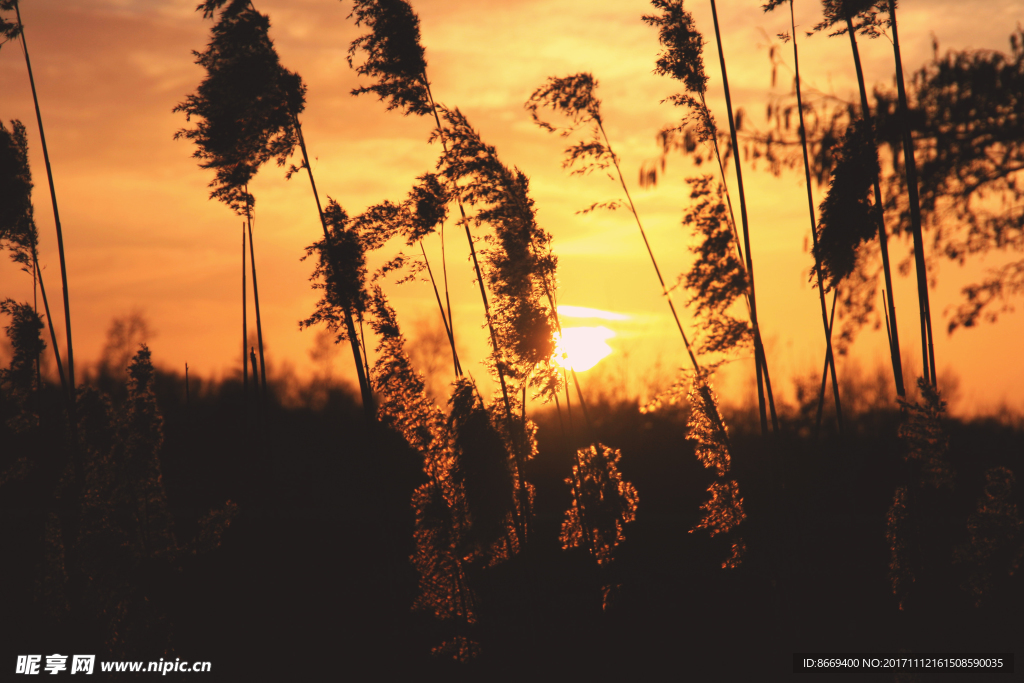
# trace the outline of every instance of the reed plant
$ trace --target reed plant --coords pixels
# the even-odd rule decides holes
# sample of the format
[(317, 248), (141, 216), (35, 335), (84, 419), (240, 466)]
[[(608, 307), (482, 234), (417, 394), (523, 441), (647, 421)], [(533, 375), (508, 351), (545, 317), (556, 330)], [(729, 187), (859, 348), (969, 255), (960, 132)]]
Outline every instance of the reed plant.
[[(940, 57), (937, 43), (932, 61), (914, 74), (905, 97), (913, 135), (922, 226), (933, 234), (933, 251), (963, 266), (968, 258), (994, 252), (1020, 252), (1022, 243), (1019, 213), (1012, 208), (1020, 205), (1024, 191), (1020, 179), (1021, 160), (1024, 153), (1020, 99), (1024, 77), (1024, 30), (1019, 27), (1009, 36), (1010, 51), (982, 50), (953, 50)], [(1024, 263), (1018, 258), (988, 271), (983, 280), (963, 288), (964, 300), (956, 307), (947, 326), (949, 331), (997, 319), (1000, 313), (1009, 309), (1010, 298), (1024, 291)], [(909, 175), (899, 168), (905, 126), (898, 92), (875, 89), (880, 135), (892, 148), (895, 167), (889, 179), (889, 194), (899, 211), (898, 230), (912, 231)]]
[(38, 258), (38, 230), (34, 220), (34, 212), (31, 196), (33, 186), (28, 156), (28, 144), (25, 126), (19, 121), (13, 119), (10, 132), (0, 121), (0, 248), (10, 248), (12, 260), (32, 275), (42, 295), (47, 324), (63, 393), (67, 407), (69, 420), (73, 419), (73, 409), (70, 391), (65, 375)]
[[(874, 129), (856, 35), (859, 31), (870, 36), (879, 35), (878, 11), (876, 5), (883, 0), (823, 0), (824, 20), (814, 27), (816, 31), (834, 28), (833, 36), (845, 34), (849, 36), (860, 96), (860, 132), (853, 135), (868, 136), (873, 149), (875, 144)], [(904, 382), (897, 320), (894, 300), (887, 234), (882, 207), (884, 206), (879, 179), (877, 175), (872, 183), (874, 205), (877, 209), (872, 234), (877, 232), (885, 285), (886, 321), (894, 380), (898, 396), (904, 398), (906, 394)], [(861, 278), (861, 283), (869, 285), (873, 281), (867, 278)], [(857, 126), (857, 122), (852, 122), (851, 127)], [(874, 296), (865, 297), (870, 301)], [(848, 128), (848, 139), (851, 132)], [(840, 24), (846, 26), (836, 28)]]
[[(831, 378), (836, 416), (839, 433), (843, 434), (843, 424), (841, 402), (832, 344), (832, 327), (826, 307), (825, 288), (821, 263), (818, 252), (817, 228), (813, 201), (811, 164), (809, 156), (807, 129), (805, 123), (805, 109), (803, 101), (803, 88), (800, 77), (799, 55), (793, 5), (793, 0), (789, 0), (790, 18), (790, 38), (793, 44), (793, 53), (795, 73), (794, 80), (794, 90), (796, 95), (800, 142), (802, 154), (812, 241), (812, 252), (815, 257), (814, 277), (817, 286), (826, 345), (825, 364), (826, 370), (831, 372)], [(819, 396), (816, 429), (820, 429), (824, 400), (824, 381)], [(786, 0), (771, 0), (762, 7), (766, 13), (772, 11), (782, 4)], [(833, 311), (837, 294), (833, 292)]]
[(412, 188), (406, 200), (399, 204), (388, 201), (372, 206), (355, 219), (355, 227), (362, 236), (364, 247), (368, 250), (380, 249), (392, 238), (399, 236), (405, 239), (407, 246), (418, 246), (422, 260), (401, 252), (387, 261), (373, 276), (374, 282), (394, 272), (403, 273), (397, 284), (416, 280), (425, 269), (429, 278), (451, 351), (455, 378), (461, 377), (463, 373), (456, 348), (451, 316), (450, 298), (448, 292), (446, 267), (443, 274), (444, 303), (441, 298), (441, 294), (423, 242), (425, 238), (439, 230), (443, 232), (449, 198), (445, 189), (435, 174), (427, 173), (417, 178), (418, 184)]
[[(464, 228), (488, 327), (492, 352), (490, 366), (499, 384), (505, 416), (502, 427), (510, 442), (514, 457), (514, 475), (519, 483), (517, 510), (527, 510), (528, 503), (521, 472), (523, 460), (534, 450), (524, 417), (514, 415), (519, 393), (529, 384), (550, 397), (559, 383), (551, 358), (554, 348), (551, 315), (539, 302), (541, 281), (556, 263), (544, 246), (550, 238), (536, 226), (526, 175), (503, 166), (492, 147), (485, 144), (460, 111), (435, 103), (427, 74), (425, 52), (420, 42), (419, 19), (405, 0), (361, 0), (354, 3), (351, 15), (358, 26), (366, 26), (369, 32), (353, 41), (350, 48), (350, 63), (360, 75), (371, 77), (373, 83), (353, 90), (353, 94), (374, 93), (387, 104), (387, 108), (418, 115), (433, 114), (435, 125), (430, 141), (440, 141), (443, 153), (438, 169), (448, 197), (453, 198), (459, 209), (459, 222)], [(471, 228), (491, 228), (493, 242), (481, 260)], [(525, 539), (525, 520), (516, 521), (521, 541)], [(354, 59), (361, 54), (364, 59), (357, 67)], [(471, 217), (466, 208), (478, 209)]]
[(954, 561), (967, 567), (967, 574), (962, 585), (977, 607), (997, 596), (1005, 595), (1009, 579), (1018, 572), (1024, 559), (1024, 522), (1014, 499), (1016, 480), (1014, 473), (1008, 467), (998, 466), (986, 470), (984, 474), (985, 481), (982, 494), (977, 501), (975, 509), (967, 518), (968, 540), (956, 548)]
[[(73, 417), (75, 390), (74, 360), (69, 295), (62, 225), (60, 219), (56, 192), (37, 92), (19, 4), (19, 0), (1, 0), (0, 11), (15, 11), (15, 22), (0, 17), (0, 34), (5, 37), (4, 43), (15, 38), (20, 38), (31, 88), (46, 170), (55, 225), (62, 283), (67, 354), (67, 385), (66, 389), (70, 414), (70, 426), (73, 435), (76, 421)], [(54, 338), (54, 349), (57, 353), (56, 342)]]
[[(717, 127), (705, 100), (707, 77), (704, 70), (702, 51), (705, 40), (694, 25), (692, 15), (684, 9), (682, 0), (655, 0), (651, 3), (662, 14), (643, 16), (645, 23), (659, 28), (659, 39), (664, 49), (657, 61), (656, 72), (679, 80), (686, 88), (685, 92), (669, 98), (674, 104), (687, 107), (691, 115), (680, 129), (692, 124), (693, 136), (687, 138), (686, 147), (693, 150), (699, 142), (711, 142), (717, 162), (723, 187), (727, 187), (725, 175), (725, 159), (719, 148)], [(756, 314), (756, 300), (753, 296), (753, 276), (746, 225), (745, 201), (742, 197), (742, 175), (737, 175), (740, 181), (741, 209), (747, 255), (744, 256), (732, 211), (732, 202), (726, 189), (724, 193), (727, 203), (729, 224), (735, 237), (734, 245), (740, 260), (744, 262), (747, 281), (744, 294), (751, 320), (760, 415), (762, 419), (763, 433), (767, 434), (768, 414), (770, 410), (773, 428), (777, 433), (778, 425), (766, 362), (762, 348)], [(615, 160), (598, 114), (593, 141), (607, 143), (611, 159)], [(615, 163), (620, 182), (628, 199), (628, 191), (616, 160)], [(663, 278), (655, 264), (663, 291), (667, 291)], [(598, 113), (599, 102), (595, 101), (592, 113)], [(682, 329), (673, 307), (673, 313), (681, 333)], [(631, 199), (629, 204), (639, 225)], [(584, 111), (570, 104), (569, 110)], [(653, 257), (645, 236), (648, 252)], [(765, 392), (767, 392), (767, 408), (765, 402)]]
[[(250, 257), (253, 251), (251, 231), (253, 196), (247, 191), (248, 183), (262, 165), (274, 157), (282, 167), (298, 145), (302, 154), (302, 168), (307, 169), (325, 238), (329, 244), (328, 227), (319, 199), (298, 117), (305, 107), (305, 88), (300, 76), (282, 67), (269, 35), (269, 19), (255, 10), (250, 2), (211, 0), (197, 7), (208, 18), (220, 13), (212, 31), (212, 40), (205, 52), (195, 53), (197, 62), (207, 70), (207, 76), (196, 91), (173, 110), (186, 113), (186, 120), (197, 119), (196, 128), (179, 130), (175, 137), (191, 139), (198, 145), (194, 157), (202, 160), (200, 167), (215, 169), (211, 197), (222, 201), (247, 219), (250, 232)], [(373, 398), (366, 376), (352, 312), (344, 314), (347, 337), (351, 344), (366, 414), (371, 420), (374, 413)], [(288, 177), (300, 169), (291, 165)], [(259, 312), (257, 306), (257, 326), (259, 335)], [(264, 352), (260, 343), (261, 365)]]
[(888, 12), (888, 25), (891, 30), (894, 56), (898, 97), (900, 127), (902, 135), (903, 156), (912, 233), (921, 327), (923, 374), (934, 387), (937, 381), (935, 362), (927, 268), (925, 259), (921, 212), (914, 142), (912, 138), (903, 66), (899, 40), (896, 10), (896, 0), (888, 0), (886, 8)]

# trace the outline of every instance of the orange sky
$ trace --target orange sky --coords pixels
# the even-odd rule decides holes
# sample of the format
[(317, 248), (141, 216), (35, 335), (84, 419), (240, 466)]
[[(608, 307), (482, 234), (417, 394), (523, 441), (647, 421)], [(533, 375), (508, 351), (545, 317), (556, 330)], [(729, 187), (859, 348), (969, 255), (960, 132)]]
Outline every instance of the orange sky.
[[(78, 367), (98, 358), (111, 318), (138, 308), (156, 333), (150, 343), (158, 363), (212, 376), (233, 371), (239, 347), (239, 218), (207, 196), (211, 174), (196, 167), (191, 142), (171, 140), (185, 119), (170, 110), (198, 85), (204, 74), (189, 52), (205, 48), (212, 23), (193, 11), (197, 0), (23, 0), (22, 12), (33, 61), (64, 225)], [(617, 198), (616, 186), (602, 176), (570, 177), (561, 169), (562, 140), (535, 128), (521, 104), (549, 76), (591, 71), (599, 81), (606, 128), (631, 183), (641, 163), (658, 155), (654, 134), (681, 113), (661, 103), (679, 84), (651, 73), (658, 50), (656, 31), (639, 21), (652, 7), (642, 0), (516, 0), (490, 4), (466, 0), (415, 1), (436, 99), (461, 109), (508, 165), (517, 165), (530, 176), (540, 224), (552, 233), (560, 265), (560, 303), (624, 313), (630, 320), (599, 322), (618, 334), (608, 342), (616, 351), (587, 375), (626, 376), (633, 391), (665, 379), (685, 360), (636, 228), (624, 213), (573, 214), (593, 202)], [(371, 96), (353, 98), (347, 93), (360, 82), (344, 60), (350, 41), (360, 33), (346, 17), (351, 5), (333, 0), (259, 0), (257, 8), (271, 17), (271, 31), (284, 65), (302, 75), (309, 89), (303, 124), (320, 190), (338, 200), (353, 215), (384, 199), (402, 200), (417, 176), (432, 168), (438, 151), (427, 144), (429, 121), (389, 113)], [(788, 392), (788, 375), (820, 373), (823, 350), (817, 295), (806, 283), (811, 257), (802, 249), (808, 231), (802, 173), (776, 178), (745, 167), (760, 317), (776, 389)], [(299, 332), (297, 321), (311, 313), (316, 296), (308, 284), (311, 266), (298, 260), (321, 232), (308, 185), (299, 175), (288, 182), (272, 163), (261, 171), (251, 189), (257, 198), (256, 244), (265, 340), (274, 366), (309, 373), (315, 332)], [(1024, 365), (1018, 359), (1024, 316), (1016, 312), (991, 325), (946, 336), (944, 321), (935, 319), (937, 366), (959, 376), (957, 412), (990, 411), (1002, 403), (1024, 409)], [(1008, 49), (1007, 36), (1024, 14), (1017, 0), (905, 0), (901, 5), (901, 42), (908, 70), (929, 59), (933, 33), (942, 47)], [(766, 45), (788, 25), (787, 14), (763, 15), (756, 0), (718, 3), (734, 100), (758, 125), (771, 88)], [(38, 136), (20, 44), (0, 47), (0, 118), (20, 118), (29, 126), (37, 214), (49, 290), (59, 293), (59, 270)], [(677, 157), (659, 187), (633, 195), (664, 271), (672, 276), (685, 268), (689, 257), (680, 220), (689, 197), (684, 179), (694, 171)], [(457, 331), (464, 354), (479, 360), (487, 342), (463, 244), (453, 232), (448, 248)], [(847, 42), (820, 36), (800, 39), (804, 77), (819, 88), (849, 98), (855, 86)], [(437, 318), (429, 284), (387, 287), (407, 334)], [(712, 108), (723, 126), (725, 117), (708, 2), (687, 2), (709, 43), (706, 57)], [(942, 261), (932, 301), (936, 315), (952, 305), (971, 274)], [(917, 347), (914, 285), (904, 278), (895, 287), (905, 354)], [(870, 82), (892, 81), (892, 51), (885, 38), (861, 43)], [(5, 259), (0, 264), (0, 295), (31, 300), (31, 280)], [(868, 369), (884, 360), (884, 333), (864, 332), (855, 347), (856, 361)], [(740, 360), (722, 383), (727, 392), (751, 387), (752, 361)], [(797, 24), (807, 29), (819, 19), (819, 3), (802, 1), (797, 4)], [(350, 361), (341, 354), (335, 372), (348, 377)]]

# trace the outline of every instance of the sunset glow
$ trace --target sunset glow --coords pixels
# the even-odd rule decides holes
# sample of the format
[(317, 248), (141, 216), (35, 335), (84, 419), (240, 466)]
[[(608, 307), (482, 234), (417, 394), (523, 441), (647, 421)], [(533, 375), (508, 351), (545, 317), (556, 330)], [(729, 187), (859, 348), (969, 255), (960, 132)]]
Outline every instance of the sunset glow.
[(572, 368), (578, 372), (583, 372), (592, 368), (614, 351), (605, 341), (616, 336), (615, 332), (604, 326), (590, 327), (563, 327), (561, 338), (556, 348), (556, 355), (555, 360), (564, 368)]

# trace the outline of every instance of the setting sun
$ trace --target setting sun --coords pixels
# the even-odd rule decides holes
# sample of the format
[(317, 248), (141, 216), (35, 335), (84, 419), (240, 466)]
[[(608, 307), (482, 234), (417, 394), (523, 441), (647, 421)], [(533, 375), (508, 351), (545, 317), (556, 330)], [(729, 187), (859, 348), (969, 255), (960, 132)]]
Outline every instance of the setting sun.
[(562, 367), (567, 368), (571, 367), (578, 372), (583, 372), (592, 368), (614, 351), (605, 341), (616, 336), (615, 332), (604, 326), (594, 327), (574, 327), (564, 328), (560, 339), (556, 347), (556, 355), (555, 359)]

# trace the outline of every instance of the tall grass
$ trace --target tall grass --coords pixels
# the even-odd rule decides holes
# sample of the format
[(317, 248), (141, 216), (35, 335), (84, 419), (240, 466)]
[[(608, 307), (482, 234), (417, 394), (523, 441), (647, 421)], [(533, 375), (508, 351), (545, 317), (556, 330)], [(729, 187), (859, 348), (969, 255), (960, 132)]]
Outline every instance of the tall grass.
[(923, 374), (934, 387), (937, 381), (935, 365), (927, 271), (925, 260), (921, 213), (914, 145), (911, 133), (896, 13), (896, 0), (888, 0), (889, 25), (891, 29), (894, 54), (904, 161), (912, 230), (921, 328)]
[[(837, 29), (832, 35), (848, 34), (857, 78), (860, 97), (862, 128), (871, 141), (863, 143), (875, 147), (871, 113), (856, 35), (857, 31), (862, 31), (870, 35), (878, 35), (873, 7), (875, 0), (823, 0), (824, 20), (814, 28), (820, 30), (833, 27), (841, 22), (845, 24), (845, 28)], [(897, 396), (906, 397), (900, 349), (898, 327), (894, 299), (887, 237), (883, 211), (883, 201), (877, 173), (872, 184), (874, 192), (875, 221), (882, 259), (885, 283), (886, 317), (891, 359)], [(861, 14), (861, 25), (855, 26), (854, 19)]]
[(69, 422), (74, 414), (69, 386), (65, 375), (38, 257), (38, 230), (34, 220), (31, 192), (33, 186), (28, 156), (28, 145), (25, 127), (20, 121), (13, 120), (10, 132), (0, 121), (0, 247), (5, 246), (11, 250), (11, 259), (25, 270), (31, 268), (31, 272), (42, 296), (49, 333), (60, 380), (67, 407)]
[(247, 403), (248, 399), (248, 366), (247, 357), (248, 339), (247, 316), (246, 277), (246, 226), (243, 222), (242, 227), (242, 321), (243, 340), (241, 359), (243, 374), (243, 401)]
[[(643, 16), (644, 22), (659, 28), (659, 41), (664, 49), (657, 59), (655, 72), (679, 80), (686, 88), (685, 93), (672, 96), (669, 101), (689, 109), (691, 118), (676, 130), (683, 130), (692, 123), (696, 131), (695, 139), (687, 142), (686, 148), (693, 150), (698, 142), (710, 142), (717, 162), (728, 214), (728, 224), (735, 238), (734, 246), (742, 266), (745, 283), (735, 291), (742, 293), (747, 305), (751, 328), (750, 335), (754, 348), (759, 410), (764, 435), (768, 430), (768, 415), (770, 411), (773, 431), (778, 433), (778, 423), (771, 384), (757, 320), (755, 291), (742, 177), (723, 50), (719, 39), (719, 53), (730, 123), (731, 142), (724, 159), (719, 146), (717, 127), (706, 101), (707, 78), (704, 68), (702, 51), (705, 40), (694, 25), (692, 15), (684, 9), (682, 0), (655, 0), (651, 3), (662, 14)], [(737, 152), (735, 159), (743, 230), (742, 247), (726, 178), (725, 161), (730, 152)], [(739, 341), (737, 326), (731, 323), (733, 341)], [(717, 13), (712, 2), (716, 31), (718, 37)], [(661, 133), (666, 143), (673, 130)], [(717, 322), (725, 322), (720, 314), (713, 317)], [(705, 234), (705, 245), (711, 236)], [(765, 401), (767, 393), (767, 412)]]
[[(793, 5), (793, 0), (789, 0), (790, 14), (790, 39), (793, 43), (793, 52), (795, 73), (794, 88), (797, 100), (797, 107), (801, 148), (802, 153), (812, 241), (812, 252), (816, 258), (814, 271), (819, 297), (826, 347), (825, 364), (827, 369), (831, 374), (834, 402), (839, 433), (843, 434), (843, 424), (841, 403), (832, 343), (832, 325), (826, 308), (825, 289), (818, 247), (818, 232), (816, 223), (811, 178), (811, 167), (808, 150), (807, 130), (804, 119), (803, 88), (800, 77), (800, 66)], [(824, 399), (824, 382), (818, 404), (816, 429), (820, 429)], [(763, 6), (765, 12), (773, 11), (786, 0), (772, 0)], [(833, 296), (833, 309), (837, 295), (834, 291)]]
[(71, 414), (70, 425), (73, 434), (75, 429), (74, 408), (75, 387), (74, 358), (66, 263), (61, 220), (59, 214), (57, 198), (35, 81), (18, 0), (4, 0), (0, 5), (0, 11), (14, 9), (17, 23), (4, 28), (4, 33), (9, 39), (16, 36), (20, 37), (31, 88), (42, 148), (55, 224), (62, 283), (67, 353), (67, 392)]
[[(246, 187), (261, 165), (274, 158), (283, 166), (296, 147), (300, 147), (313, 192), (325, 238), (328, 234), (298, 117), (305, 105), (305, 87), (300, 77), (281, 66), (269, 34), (269, 20), (250, 4), (234, 0), (222, 9), (212, 31), (213, 37), (205, 53), (195, 53), (197, 62), (207, 70), (207, 76), (195, 92), (173, 110), (186, 113), (186, 120), (198, 118), (195, 129), (181, 129), (174, 137), (194, 140), (198, 146), (194, 156), (202, 160), (201, 167), (215, 169), (211, 195), (247, 218), (250, 227), (250, 251), (252, 255), (251, 216), (254, 199)], [(347, 336), (351, 344), (366, 414), (372, 420), (374, 412), (373, 397), (366, 377), (351, 311), (345, 314)], [(198, 7), (206, 17), (213, 17), (227, 0), (210, 0)], [(288, 177), (299, 169), (292, 165)]]
[(745, 255), (747, 276), (749, 280), (749, 301), (751, 322), (754, 330), (754, 337), (759, 407), (762, 424), (762, 432), (767, 434), (767, 425), (764, 406), (765, 394), (767, 394), (774, 432), (778, 434), (778, 424), (768, 370), (767, 361), (761, 339), (757, 316), (755, 283), (744, 188), (743, 184), (741, 159), (738, 153), (737, 125), (733, 113), (731, 95), (728, 80), (726, 63), (719, 25), (715, 0), (711, 0), (712, 13), (723, 81), (727, 112), (733, 149), (737, 150), (735, 165), (741, 213), (742, 231)]

